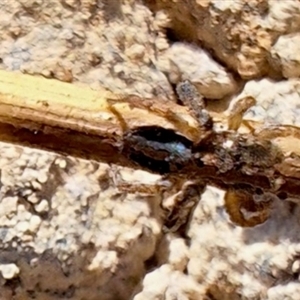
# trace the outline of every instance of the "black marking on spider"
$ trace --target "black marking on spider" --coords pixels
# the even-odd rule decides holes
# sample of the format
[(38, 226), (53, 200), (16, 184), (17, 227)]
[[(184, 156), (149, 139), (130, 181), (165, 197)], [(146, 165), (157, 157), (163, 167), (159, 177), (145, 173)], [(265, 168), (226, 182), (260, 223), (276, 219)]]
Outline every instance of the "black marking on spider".
[(153, 172), (161, 174), (166, 174), (181, 168), (185, 165), (192, 159), (192, 150), (193, 143), (186, 138), (178, 134), (173, 129), (167, 129), (157, 126), (143, 126), (126, 132), (123, 136), (123, 151), (128, 157), (139, 165)]

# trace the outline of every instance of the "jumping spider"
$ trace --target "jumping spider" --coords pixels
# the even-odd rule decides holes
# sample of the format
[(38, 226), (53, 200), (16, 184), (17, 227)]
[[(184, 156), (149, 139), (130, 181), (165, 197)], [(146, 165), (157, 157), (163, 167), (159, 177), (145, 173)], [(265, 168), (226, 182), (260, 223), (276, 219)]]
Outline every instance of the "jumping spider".
[[(192, 140), (181, 134), (188, 127), (181, 118), (169, 109), (165, 110), (154, 104), (149, 100), (144, 100), (134, 96), (119, 100), (109, 100), (108, 103), (111, 110), (119, 120), (123, 131), (123, 141), (120, 151), (139, 167), (162, 175), (162, 182), (169, 181), (173, 186), (182, 187), (181, 191), (177, 193), (172, 205), (163, 207), (165, 211), (164, 230), (174, 232), (180, 232), (184, 231), (193, 210), (198, 202), (206, 184), (210, 184), (227, 189), (225, 200), (225, 205), (231, 219), (235, 223), (241, 226), (254, 226), (265, 221), (269, 215), (270, 199), (263, 201), (256, 201), (263, 198), (264, 190), (247, 183), (247, 178), (262, 169), (267, 169), (283, 159), (281, 154), (272, 143), (259, 141), (241, 136), (235, 132), (241, 123), (242, 117), (246, 110), (256, 102), (249, 96), (240, 102), (242, 107), (234, 107), (232, 114), (229, 118), (229, 131), (221, 133), (215, 131), (213, 121), (205, 107), (205, 101), (191, 82), (187, 80), (178, 84), (176, 90), (180, 101), (188, 108), (191, 115), (197, 123), (199, 128), (198, 134), (194, 135)], [(152, 126), (138, 126), (134, 128), (129, 128), (121, 115), (113, 105), (120, 101), (128, 103), (131, 107), (145, 109), (163, 117), (167, 119), (180, 129), (179, 133), (174, 130), (164, 128), (158, 125)], [(269, 189), (273, 188), (268, 180), (262, 180), (262, 176), (258, 176), (256, 181), (258, 185)], [(201, 178), (194, 178), (193, 170), (203, 167), (203, 173)], [(117, 180), (117, 185), (126, 191), (132, 191), (131, 187)], [(148, 190), (144, 186), (135, 186), (133, 190), (144, 192)], [(157, 184), (166, 190), (166, 184)], [(154, 189), (148, 189), (150, 194)]]

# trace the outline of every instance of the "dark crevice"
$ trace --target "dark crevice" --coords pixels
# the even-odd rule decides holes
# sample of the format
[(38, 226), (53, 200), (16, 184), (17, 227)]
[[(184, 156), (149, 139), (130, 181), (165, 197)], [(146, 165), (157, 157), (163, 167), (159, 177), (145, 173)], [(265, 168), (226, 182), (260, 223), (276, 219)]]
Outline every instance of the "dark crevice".
[(153, 172), (161, 174), (166, 174), (172, 171), (181, 169), (184, 164), (191, 158), (191, 152), (192, 142), (180, 135), (179, 135), (173, 130), (157, 126), (142, 126), (125, 134), (124, 139), (124, 146), (123, 151), (126, 156), (139, 165)]
[(173, 28), (167, 28), (165, 34), (166, 32), (166, 36), (170, 44), (177, 43), (175, 42), (180, 42), (182, 41)]

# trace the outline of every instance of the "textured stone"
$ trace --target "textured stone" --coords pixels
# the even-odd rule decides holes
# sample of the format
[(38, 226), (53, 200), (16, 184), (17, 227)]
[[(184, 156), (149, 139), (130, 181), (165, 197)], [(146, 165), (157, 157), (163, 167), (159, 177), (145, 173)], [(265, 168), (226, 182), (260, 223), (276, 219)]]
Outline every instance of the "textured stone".
[[(1, 143), (0, 260), (1, 284), (0, 299), (119, 299), (215, 299), (219, 300), (246, 299), (297, 299), (300, 290), (299, 277), (299, 206), (294, 202), (274, 202), (267, 222), (252, 228), (241, 228), (232, 223), (224, 207), (224, 192), (208, 186), (191, 218), (185, 237), (174, 234), (163, 234), (161, 203), (167, 208), (179, 191), (171, 191), (163, 196), (159, 193), (149, 195), (117, 190), (112, 166)], [(225, 118), (234, 104), (245, 96), (253, 96), (257, 103), (245, 113), (244, 119), (260, 122), (264, 125), (279, 124), (299, 126), (299, 79), (299, 50), (300, 10), (298, 1), (235, 0), (145, 1), (148, 6), (131, 1), (60, 0), (23, 1), (3, 1), (0, 5), (0, 46), (1, 68), (49, 77), (95, 88), (105, 87), (120, 95), (137, 94), (143, 97), (157, 97), (163, 101), (176, 99), (172, 86), (182, 79), (190, 79), (207, 99), (219, 99), (208, 103), (214, 110)], [(161, 176), (120, 168), (121, 179), (135, 187), (144, 184), (155, 185)], [(300, 146), (293, 140), (288, 148), (294, 150)]]
[(300, 73), (300, 58), (299, 54), (300, 50), (300, 33), (292, 33), (294, 34), (283, 35), (279, 37), (277, 41), (273, 46), (271, 52), (272, 57), (275, 65), (277, 63), (277, 68), (281, 69), (284, 77), (287, 78), (299, 77)]
[[(150, 208), (156, 203), (160, 196), (146, 196), (123, 195), (113, 187), (108, 166), (78, 160), (70, 158), (63, 158), (53, 154), (29, 149), (17, 148), (16, 160), (11, 155), (5, 156), (7, 147), (13, 147), (6, 144), (0, 144), (3, 149), (0, 163), (2, 167), (2, 191), (4, 196), (1, 201), (1, 213), (2, 241), (0, 247), (4, 250), (16, 237), (19, 243), (14, 246), (19, 248), (18, 259), (16, 263), (16, 268), (28, 276), (37, 276), (30, 285), (34, 287), (38, 285), (47, 286), (46, 282), (51, 274), (57, 279), (65, 277), (61, 274), (54, 275), (58, 263), (52, 264), (51, 260), (58, 261), (67, 270), (73, 269), (71, 281), (76, 279), (82, 281), (87, 276), (93, 279), (93, 287), (89, 293), (90, 296), (97, 295), (97, 289), (107, 290), (106, 300), (115, 298), (126, 299), (145, 270), (143, 265), (144, 261), (153, 255), (157, 238), (160, 232), (159, 216), (152, 215)], [(20, 262), (25, 254), (26, 248), (30, 248), (30, 255), (39, 258), (37, 264), (41, 267), (44, 263), (52, 265), (50, 269), (41, 276), (37, 275), (39, 271), (31, 268), (26, 262)], [(119, 278), (132, 277), (132, 283), (124, 282), (126, 286), (126, 294), (118, 294), (125, 286), (120, 281), (112, 296), (109, 286), (114, 286), (116, 279), (112, 276), (116, 272)], [(43, 174), (43, 170), (47, 170), (47, 180), (43, 179), (37, 191), (30, 183), (39, 179), (39, 174)], [(54, 285), (47, 288), (41, 288), (37, 295), (41, 300), (48, 293), (59, 287)], [(18, 272), (13, 272), (5, 264), (3, 271), (8, 279), (18, 275)], [(69, 280), (60, 284), (61, 291), (68, 291)], [(79, 295), (85, 291), (84, 284), (75, 291)], [(103, 181), (108, 181), (109, 185), (99, 185), (99, 177)], [(24, 291), (30, 289), (23, 277)], [(32, 194), (36, 194), (36, 202), (32, 202)], [(134, 259), (135, 267), (130, 267)], [(15, 260), (8, 259), (11, 265)], [(130, 174), (126, 177), (137, 178)], [(143, 180), (147, 182), (146, 173)], [(32, 193), (24, 193), (28, 189)], [(44, 253), (48, 253), (45, 260)], [(87, 270), (81, 273), (82, 268)], [(150, 207), (148, 200), (152, 203)]]
[(198, 48), (189, 46), (191, 45), (180, 43), (175, 43), (169, 48), (168, 55), (171, 64), (174, 70), (170, 75), (170, 79), (176, 84), (181, 80), (189, 80), (195, 84), (199, 91), (204, 97), (214, 99), (221, 99), (229, 94), (233, 94), (236, 90), (237, 86), (233, 78), (222, 66), (217, 63), (204, 51)]
[(8, 280), (13, 278), (19, 274), (19, 268), (14, 264), (1, 264), (0, 267), (0, 271), (3, 277), (3, 278)]
[[(171, 4), (167, 1), (159, 0), (154, 1), (148, 1), (151, 8), (155, 11), (159, 11), (163, 9), (170, 19), (170, 26), (173, 36), (180, 40), (184, 39), (195, 44), (202, 45), (206, 48), (211, 49), (215, 55), (231, 69), (235, 70), (242, 78), (247, 79), (259, 77), (263, 75), (280, 77), (283, 74), (288, 77), (297, 74), (295, 62), (288, 59), (289, 62), (282, 57), (284, 68), (278, 67), (277, 58), (272, 57), (272, 45), (282, 36), (297, 32), (300, 28), (300, 8), (297, 0), (283, 1), (278, 1), (256, 0), (250, 2), (246, 0), (237, 1), (233, 0), (221, 1), (223, 0), (209, 0), (201, 1), (197, 0), (185, 1), (177, 1)], [(291, 38), (285, 48), (292, 53), (296, 53), (297, 46)]]

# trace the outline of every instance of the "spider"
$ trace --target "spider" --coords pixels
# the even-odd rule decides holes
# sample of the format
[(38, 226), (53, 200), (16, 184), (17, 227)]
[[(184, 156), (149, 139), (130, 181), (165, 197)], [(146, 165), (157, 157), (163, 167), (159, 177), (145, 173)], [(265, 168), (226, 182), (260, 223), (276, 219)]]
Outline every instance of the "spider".
[[(273, 198), (268, 196), (271, 193), (277, 193), (277, 197), (284, 199), (288, 196), (280, 189), (285, 184), (280, 174), (274, 169), (274, 165), (283, 164), (283, 154), (269, 139), (259, 139), (254, 133), (246, 136), (237, 133), (238, 128), (242, 122), (242, 117), (248, 108), (255, 104), (255, 100), (249, 96), (239, 101), (241, 107), (235, 106), (228, 120), (228, 126), (229, 130), (221, 132), (215, 131), (213, 119), (205, 108), (205, 101), (196, 88), (190, 81), (186, 80), (177, 85), (176, 91), (181, 102), (186, 106), (197, 125), (194, 131), (181, 116), (150, 99), (143, 100), (136, 96), (131, 96), (118, 100), (108, 100), (109, 107), (119, 120), (123, 131), (123, 142), (120, 151), (139, 167), (162, 175), (162, 182), (170, 181), (169, 186), (183, 187), (175, 199), (174, 205), (164, 209), (165, 213), (164, 230), (174, 232), (184, 232), (191, 215), (207, 183), (227, 190), (225, 197), (225, 207), (232, 222), (240, 226), (251, 227), (266, 221), (270, 213)], [(145, 109), (163, 117), (173, 123), (176, 130), (165, 128), (159, 125), (128, 127), (122, 115), (113, 105), (120, 101), (127, 102), (131, 107)], [(117, 179), (116, 184), (127, 192), (148, 191), (145, 186), (133, 188)], [(167, 188), (165, 184), (159, 184), (163, 189)], [(296, 191), (300, 189), (300, 184), (295, 186)], [(149, 189), (150, 194), (153, 189)]]

